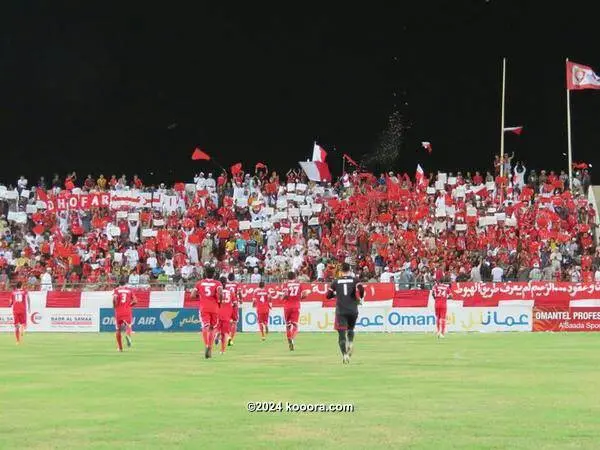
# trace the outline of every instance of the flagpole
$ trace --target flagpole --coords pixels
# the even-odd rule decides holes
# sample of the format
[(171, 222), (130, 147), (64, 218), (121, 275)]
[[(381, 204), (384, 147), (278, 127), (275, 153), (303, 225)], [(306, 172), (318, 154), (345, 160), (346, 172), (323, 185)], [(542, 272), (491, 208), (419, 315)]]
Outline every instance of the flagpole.
[(343, 155), (342, 157), (343, 163), (342, 176), (345, 175), (345, 161), (346, 159)]
[(504, 135), (505, 113), (505, 91), (506, 69), (506, 58), (503, 58), (502, 73), (502, 89), (501, 112), (501, 128), (500, 151), (500, 176), (503, 177), (504, 167)]
[[(570, 96), (570, 92), (567, 81), (566, 93), (567, 105), (567, 127), (568, 149), (568, 169), (569, 185), (569, 189), (572, 190), (572, 153), (571, 130), (571, 115)], [(568, 58), (566, 58), (566, 64), (568, 64)]]

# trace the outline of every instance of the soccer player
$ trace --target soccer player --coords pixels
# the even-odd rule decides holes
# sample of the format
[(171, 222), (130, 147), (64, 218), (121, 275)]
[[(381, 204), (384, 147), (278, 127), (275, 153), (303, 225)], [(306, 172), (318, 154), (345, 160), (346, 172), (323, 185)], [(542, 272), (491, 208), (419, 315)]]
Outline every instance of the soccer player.
[(259, 288), (254, 292), (253, 299), (253, 307), (256, 308), (258, 319), (258, 323), (262, 341), (265, 341), (268, 334), (269, 313), (272, 306), (270, 300), (269, 295), (265, 288), (265, 284), (262, 280), (259, 284)]
[(447, 301), (451, 296), (450, 287), (448, 283), (448, 278), (444, 278), (441, 283), (435, 283), (432, 289), (432, 295), (435, 301), (436, 332), (436, 336), (439, 338), (443, 338), (446, 333), (447, 302)]
[(230, 273), (226, 284), (224, 289), (231, 291), (233, 297), (232, 304), (233, 306), (232, 311), (230, 331), (230, 336), (228, 344), (230, 346), (234, 345), (234, 340), (237, 329), (237, 325), (239, 318), (239, 307), (241, 304), (241, 292), (239, 288), (239, 284), (235, 281), (235, 277), (234, 273)]
[(208, 359), (212, 357), (212, 350), (219, 314), (219, 304), (222, 300), (223, 286), (218, 280), (214, 279), (215, 275), (215, 269), (209, 265), (205, 271), (205, 278), (197, 283), (194, 289), (194, 296), (199, 296), (200, 300), (200, 313), (202, 325), (202, 334), (205, 347), (205, 358)]
[(132, 343), (132, 325), (133, 321), (132, 314), (132, 307), (138, 302), (132, 289), (126, 286), (126, 279), (121, 279), (118, 287), (113, 292), (113, 303), (115, 314), (116, 338), (118, 351), (123, 352), (122, 339), (122, 327), (125, 326), (125, 336), (128, 347), (131, 347)]
[(354, 330), (358, 315), (358, 305), (363, 301), (365, 294), (364, 286), (359, 281), (351, 272), (349, 264), (343, 263), (341, 269), (343, 274), (331, 284), (326, 295), (328, 299), (336, 298), (335, 324), (335, 328), (338, 332), (338, 343), (343, 359), (343, 364), (348, 364), (353, 352), (354, 334)]
[[(222, 297), (219, 306), (219, 314), (218, 331), (217, 336), (221, 344), (221, 348), (220, 353), (221, 355), (225, 353), (226, 346), (230, 336), (232, 323), (233, 305), (236, 301), (234, 297), (234, 293), (230, 290), (226, 288), (227, 280), (224, 276), (219, 279), (224, 288), (222, 292)], [(214, 343), (217, 343), (216, 339)]]
[(29, 296), (26, 290), (22, 289), (22, 282), (18, 282), (15, 289), (11, 294), (9, 302), (9, 306), (11, 306), (13, 310), (13, 314), (15, 330), (16, 344), (19, 345), (22, 339), (27, 323), (27, 311), (30, 310), (30, 301)]
[(295, 351), (295, 338), (298, 332), (298, 323), (301, 301), (301, 299), (306, 298), (307, 293), (301, 289), (301, 284), (296, 279), (296, 274), (292, 270), (288, 274), (288, 280), (283, 287), (284, 309), (284, 317), (286, 325), (286, 334), (290, 351)]

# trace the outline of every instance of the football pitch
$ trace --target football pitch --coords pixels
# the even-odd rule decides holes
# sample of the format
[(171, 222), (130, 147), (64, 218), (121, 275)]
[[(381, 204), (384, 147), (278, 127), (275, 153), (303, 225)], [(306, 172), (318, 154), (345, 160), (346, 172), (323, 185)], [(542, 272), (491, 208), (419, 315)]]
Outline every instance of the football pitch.
[[(296, 352), (290, 352), (282, 334), (271, 334), (263, 344), (255, 334), (239, 334), (227, 354), (205, 361), (199, 334), (135, 334), (133, 349), (117, 354), (113, 334), (27, 334), (23, 346), (16, 347), (12, 334), (0, 334), (0, 449), (8, 449), (251, 448), (255, 449), (382, 448), (441, 449), (453, 448), (530, 449), (600, 448), (600, 335), (591, 333), (454, 334), (441, 341), (424, 334), (357, 334), (355, 353), (349, 366), (342, 365), (335, 334), (299, 333)], [(354, 412), (300, 412), (289, 409), (311, 408), (315, 404), (352, 404)], [(248, 412), (248, 402), (269, 402), (282, 412)]]

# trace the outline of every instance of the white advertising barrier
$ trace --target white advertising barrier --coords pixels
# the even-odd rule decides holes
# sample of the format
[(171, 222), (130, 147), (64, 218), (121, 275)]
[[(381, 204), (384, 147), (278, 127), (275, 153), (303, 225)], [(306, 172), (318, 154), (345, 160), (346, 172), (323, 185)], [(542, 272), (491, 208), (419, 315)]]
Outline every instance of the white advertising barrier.
[[(532, 306), (500, 306), (498, 307), (449, 307), (447, 317), (447, 328), (449, 332), (489, 332), (532, 331)], [(356, 328), (357, 331), (378, 332), (428, 332), (435, 331), (435, 317), (433, 309), (419, 308), (360, 307)], [(334, 331), (335, 308), (314, 307), (310, 308), (303, 308), (300, 313), (299, 322), (300, 331), (314, 331), (329, 332)], [(258, 331), (257, 314), (253, 308), (242, 308), (242, 330), (250, 332)], [(270, 314), (270, 331), (285, 331), (283, 308), (273, 308)]]
[[(36, 332), (99, 332), (99, 312), (98, 308), (33, 308), (33, 305), (27, 316), (27, 331)], [(0, 331), (14, 331), (12, 308), (0, 308)]]

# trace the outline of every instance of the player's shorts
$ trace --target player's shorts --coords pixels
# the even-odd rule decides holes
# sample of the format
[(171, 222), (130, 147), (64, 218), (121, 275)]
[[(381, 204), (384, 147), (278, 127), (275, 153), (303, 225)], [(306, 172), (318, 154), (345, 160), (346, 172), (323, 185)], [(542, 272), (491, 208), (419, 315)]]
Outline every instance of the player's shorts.
[(447, 313), (447, 305), (436, 305), (435, 308), (435, 314), (436, 318), (445, 319), (446, 319)]
[(334, 325), (334, 329), (339, 331), (350, 330), (354, 330), (358, 316), (358, 313), (336, 313)]
[(217, 327), (219, 322), (218, 313), (214, 312), (202, 312), (201, 310), (201, 317), (202, 327), (204, 328), (211, 327), (215, 328)]
[(124, 315), (122, 316), (117, 316), (115, 319), (116, 329), (120, 329), (121, 327), (130, 325), (133, 323), (131, 315)]
[(218, 329), (219, 333), (226, 334), (230, 334), (231, 332), (231, 324), (229, 320), (225, 320), (221, 319), (219, 320)]
[(14, 322), (13, 320), (14, 325), (26, 325), (26, 313), (24, 312), (13, 312), (13, 314)]
[(285, 323), (287, 324), (292, 323), (297, 324), (299, 319), (299, 309), (295, 308), (293, 309), (284, 309), (284, 315)]
[(231, 319), (232, 321), (237, 322), (239, 319), (239, 307), (234, 307), (232, 312)]
[(259, 312), (257, 313), (258, 319), (258, 323), (261, 324), (268, 324), (269, 320), (269, 312)]

